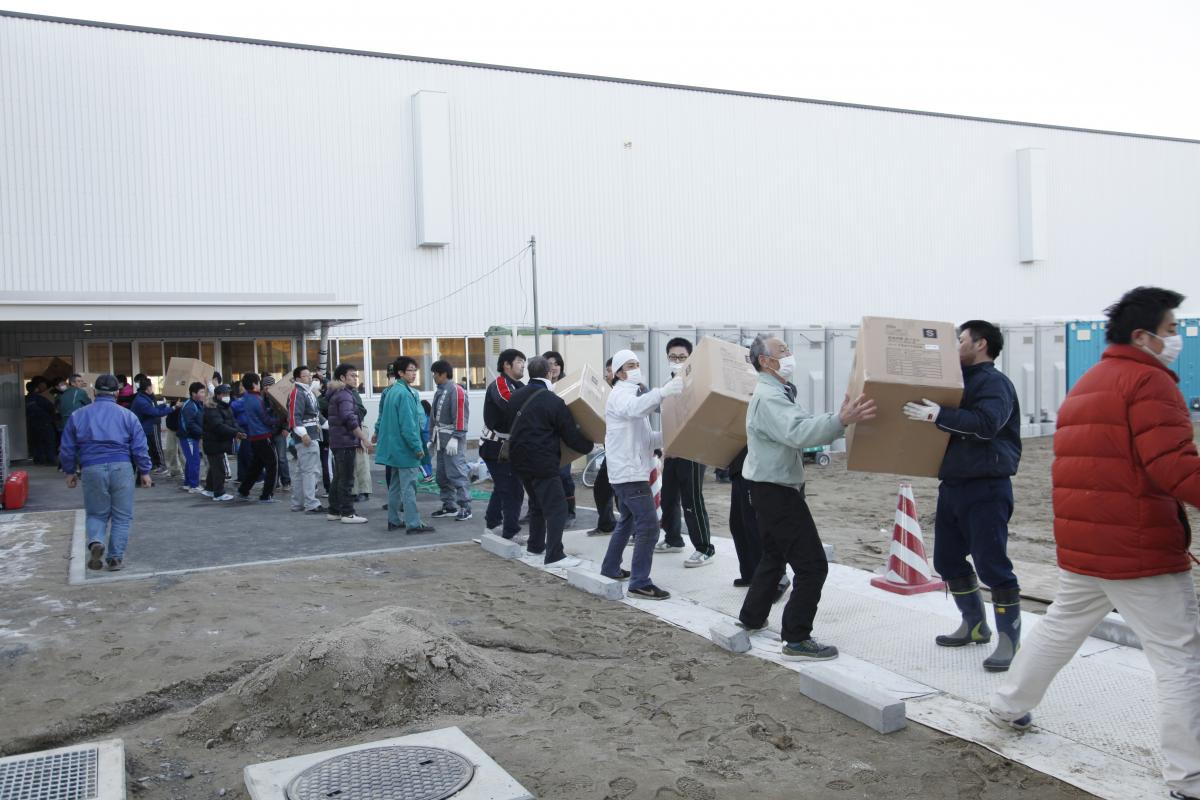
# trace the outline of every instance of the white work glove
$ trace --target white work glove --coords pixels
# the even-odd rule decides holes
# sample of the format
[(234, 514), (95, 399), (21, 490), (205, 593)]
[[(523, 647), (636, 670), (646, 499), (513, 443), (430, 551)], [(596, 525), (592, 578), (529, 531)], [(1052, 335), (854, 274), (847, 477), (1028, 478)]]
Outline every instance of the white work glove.
[(452, 457), (457, 455), (459, 450), (459, 443), (457, 438), (452, 437), (448, 442), (445, 451), (447, 455)]
[(664, 398), (680, 394), (684, 386), (682, 377), (674, 377), (660, 389), (661, 394)]
[(936, 422), (941, 409), (939, 405), (927, 399), (923, 399), (922, 403), (906, 403), (903, 409), (903, 413), (910, 419), (915, 421)]

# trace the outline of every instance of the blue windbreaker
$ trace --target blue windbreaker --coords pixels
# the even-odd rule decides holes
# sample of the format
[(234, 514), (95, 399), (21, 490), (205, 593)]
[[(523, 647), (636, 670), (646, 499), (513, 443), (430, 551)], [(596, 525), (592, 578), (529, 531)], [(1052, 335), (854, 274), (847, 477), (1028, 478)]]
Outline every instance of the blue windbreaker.
[(77, 409), (68, 419), (62, 435), (60, 450), (60, 464), (63, 471), (72, 472), (81, 468), (95, 465), (134, 461), (140, 474), (148, 474), (152, 466), (142, 425), (133, 413), (117, 404), (113, 396), (98, 394), (94, 403)]

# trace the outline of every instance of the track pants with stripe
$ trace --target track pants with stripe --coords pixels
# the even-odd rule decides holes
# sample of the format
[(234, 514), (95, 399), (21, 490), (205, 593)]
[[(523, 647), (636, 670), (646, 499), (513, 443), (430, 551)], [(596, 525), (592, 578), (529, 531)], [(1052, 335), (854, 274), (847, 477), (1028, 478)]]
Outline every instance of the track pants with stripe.
[(696, 550), (709, 555), (716, 553), (711, 541), (710, 523), (703, 496), (703, 484), (706, 467), (696, 462), (679, 458), (666, 458), (663, 467), (661, 498), (662, 519), (661, 524), (667, 542), (675, 546), (683, 546), (679, 511), (681, 507), (691, 543)]

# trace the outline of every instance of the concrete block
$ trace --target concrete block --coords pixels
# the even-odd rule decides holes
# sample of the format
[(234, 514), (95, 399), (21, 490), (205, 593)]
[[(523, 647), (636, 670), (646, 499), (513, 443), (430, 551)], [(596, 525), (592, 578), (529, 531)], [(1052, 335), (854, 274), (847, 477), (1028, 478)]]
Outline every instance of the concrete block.
[(522, 545), (494, 534), (487, 533), (482, 536), (480, 540), (481, 547), (485, 550), (506, 559), (513, 559), (520, 558), (526, 550)]
[(568, 584), (589, 593), (611, 600), (621, 600), (624, 595), (624, 589), (621, 582), (593, 572), (576, 567), (566, 570)]
[(840, 671), (836, 665), (817, 663), (799, 670), (800, 691), (810, 698), (868, 726), (881, 733), (890, 733), (904, 728), (907, 722), (905, 702)]
[(1142, 644), (1137, 636), (1119, 614), (1110, 612), (1096, 627), (1091, 634), (1093, 637), (1125, 646), (1142, 650)]
[(710, 627), (710, 637), (713, 642), (724, 649), (737, 653), (744, 653), (749, 651), (751, 647), (749, 632), (733, 623), (718, 623)]

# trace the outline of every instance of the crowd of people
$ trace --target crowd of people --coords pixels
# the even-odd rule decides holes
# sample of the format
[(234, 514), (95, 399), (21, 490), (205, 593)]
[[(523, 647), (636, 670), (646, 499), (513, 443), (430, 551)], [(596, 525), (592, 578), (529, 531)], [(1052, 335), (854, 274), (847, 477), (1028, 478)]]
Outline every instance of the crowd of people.
[[(1022, 647), (1019, 582), (1007, 553), (1008, 526), (1013, 510), (1012, 480), (1021, 461), (1020, 404), (1012, 382), (994, 366), (1005, 342), (998, 326), (980, 319), (961, 324), (958, 343), (965, 393), (955, 409), (915, 398), (899, 410), (914, 424), (930, 424), (950, 435), (941, 466), (932, 558), (962, 616), (957, 629), (934, 640), (941, 647), (996, 643), (980, 667), (1009, 675), (990, 701), (990, 719), (1000, 726), (1025, 732), (1048, 686), (1101, 619), (1115, 606), (1138, 636), (1157, 679), (1165, 775), (1174, 798), (1195, 798), (1200, 790), (1200, 612), (1191, 573), (1191, 534), (1183, 503), (1200, 508), (1200, 468), (1191, 419), (1170, 367), (1182, 348), (1174, 313), (1184, 298), (1169, 290), (1139, 287), (1106, 310), (1108, 347), (1101, 360), (1072, 388), (1060, 409), (1052, 481), (1061, 592)], [(144, 379), (124, 410), (122, 379), (106, 374), (95, 382), (95, 403), (73, 391), (76, 375), (61, 385), (55, 410), (62, 421), (59, 461), (71, 487), (83, 479), (91, 569), (120, 569), (130, 524), (135, 476), (146, 487), (162, 460), (158, 420), (174, 415), (185, 466), (183, 488), (221, 501), (246, 500), (262, 475), (259, 503), (269, 503), (290, 448), (297, 464), (290, 480), (292, 509), (348, 524), (367, 522), (355, 510), (355, 478), (370, 451), (386, 471), (388, 530), (425, 533), (415, 497), (424, 462), (435, 453), (441, 505), (433, 517), (472, 519), (466, 452), (468, 398), (444, 360), (431, 366), (437, 388), (430, 414), (414, 388), (420, 364), (404, 355), (393, 363), (372, 435), (365, 431), (357, 365), (340, 363), (326, 385), (306, 367), (297, 367), (284, 413), (270, 409), (257, 374), (242, 375), (240, 397), (231, 385), (192, 384), (187, 401), (155, 404)], [(812, 637), (828, 564), (805, 494), (804, 450), (843, 438), (848, 426), (874, 419), (879, 409), (869, 396), (846, 397), (837, 413), (811, 415), (796, 402), (795, 359), (783, 339), (761, 334), (748, 348), (757, 383), (746, 412), (747, 446), (725, 469), (731, 486), (730, 528), (740, 566), (735, 585), (747, 590), (738, 621), (750, 632), (764, 628), (773, 604), (791, 589), (781, 620), (782, 658), (815, 661), (837, 658), (837, 648)], [(650, 421), (665, 399), (683, 392), (683, 379), (675, 374), (662, 387), (648, 387), (636, 352), (621, 349), (606, 362), (605, 457), (594, 491), (600, 519), (588, 535), (611, 536), (600, 573), (628, 584), (628, 595), (653, 601), (671, 596), (651, 580), (654, 558), (684, 551), (680, 518), (694, 548), (683, 565), (702, 568), (716, 559), (703, 494), (705, 465), (667, 456), (662, 463), (661, 520), (651, 483), (663, 442)], [(497, 378), (486, 389), (480, 452), (494, 482), (484, 519), (488, 532), (519, 542), (549, 565), (564, 567), (581, 563), (563, 551), (563, 533), (575, 509), (570, 458), (593, 450), (552, 385), (564, 372), (563, 358), (554, 351), (530, 358), (511, 348), (498, 355)], [(673, 338), (666, 354), (674, 369), (688, 360), (692, 342)], [(245, 462), (236, 495), (224, 493), (232, 453)], [(36, 399), (40, 436), (51, 436), (50, 408)], [(988, 625), (981, 584), (990, 590), (995, 631)], [(206, 484), (198, 486), (201, 453), (209, 460)], [(328, 487), (327, 508), (317, 498), (321, 485)], [(529, 519), (520, 517), (527, 496)]]

